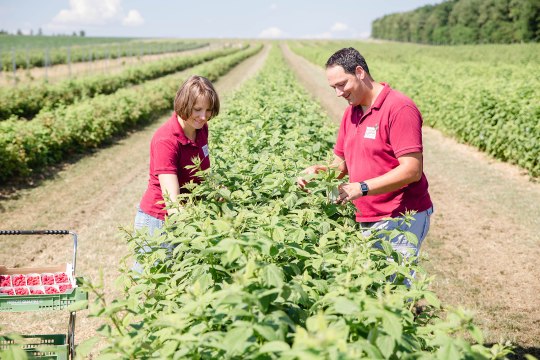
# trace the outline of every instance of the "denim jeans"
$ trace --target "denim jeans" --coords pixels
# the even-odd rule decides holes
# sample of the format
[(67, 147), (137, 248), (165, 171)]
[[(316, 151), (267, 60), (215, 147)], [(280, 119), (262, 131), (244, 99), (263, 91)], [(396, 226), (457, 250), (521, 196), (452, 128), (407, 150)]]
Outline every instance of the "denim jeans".
[[(392, 220), (382, 220), (375, 222), (361, 222), (360, 224), (363, 230), (363, 236), (369, 237), (374, 230), (393, 230), (397, 228), (412, 233), (417, 236), (418, 242), (416, 245), (407, 241), (406, 237), (402, 234), (390, 239), (390, 244), (395, 251), (401, 253), (406, 259), (412, 256), (418, 257), (421, 245), (428, 233), (430, 225), (430, 218), (433, 212), (433, 206), (425, 211), (419, 212), (413, 215), (413, 220), (407, 225), (401, 216)], [(404, 283), (410, 288), (410, 282), (407, 278)], [(388, 235), (382, 233), (378, 235), (381, 239)], [(376, 248), (381, 248), (380, 244), (376, 243)], [(416, 273), (413, 272), (410, 274), (414, 277)]]
[[(164, 224), (164, 220), (159, 219), (147, 214), (138, 208), (134, 223), (134, 230), (138, 231), (142, 230), (146, 228), (150, 236), (153, 236), (156, 230), (161, 230)], [(136, 260), (133, 265), (132, 270), (142, 274), (142, 266)], [(147, 245), (143, 245), (138, 251), (140, 253), (145, 253), (150, 252), (151, 248)]]

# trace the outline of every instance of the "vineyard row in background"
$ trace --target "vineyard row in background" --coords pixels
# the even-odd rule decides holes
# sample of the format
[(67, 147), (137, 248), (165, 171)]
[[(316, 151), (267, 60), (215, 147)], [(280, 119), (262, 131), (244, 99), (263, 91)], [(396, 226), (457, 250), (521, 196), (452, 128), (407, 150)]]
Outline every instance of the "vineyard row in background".
[[(16, 70), (21, 68), (28, 69), (35, 67), (42, 67), (60, 64), (68, 64), (78, 62), (89, 62), (100, 59), (114, 59), (122, 57), (144, 56), (146, 54), (157, 54), (183, 51), (208, 46), (208, 42), (179, 40), (132, 40), (120, 42), (104, 42), (93, 43), (86, 45), (79, 45), (40, 47), (33, 48), (20, 46), (18, 47), (7, 48), (8, 44), (0, 46), (0, 71), (8, 72), (11, 71), (16, 72)], [(0, 36), (0, 45), (6, 38), (6, 36)]]
[[(58, 162), (70, 153), (78, 153), (101, 145), (110, 140), (113, 136), (123, 134), (137, 126), (151, 122), (172, 108), (172, 100), (178, 87), (185, 79), (186, 74), (178, 73), (147, 81), (137, 86), (119, 90), (109, 95), (99, 95), (93, 98), (83, 100), (71, 105), (41, 112), (39, 116), (28, 122), (16, 120), (0, 121), (0, 181), (4, 181), (13, 176), (27, 176), (34, 170)], [(207, 77), (213, 81), (244, 59), (259, 51), (262, 46), (252, 46), (246, 49), (216, 59), (191, 69), (191, 73), (196, 73)]]
[(540, 65), (535, 57), (540, 51), (540, 45), (536, 44), (442, 47), (433, 47), (410, 44), (379, 44), (360, 42), (304, 42), (291, 43), (293, 50), (319, 66), (323, 66), (331, 53), (343, 47), (355, 46), (365, 57), (372, 75), (376, 81), (388, 82), (390, 86), (410, 96), (420, 108), (426, 125), (436, 128), (460, 141), (472, 145), (498, 159), (518, 165), (529, 172), (532, 177), (540, 177), (540, 102)]
[(238, 51), (239, 46), (225, 49), (209, 51), (196, 55), (186, 56), (178, 55), (174, 57), (156, 61), (146, 64), (130, 66), (117, 74), (101, 74), (90, 76), (79, 77), (75, 79), (68, 79), (54, 84), (42, 83), (22, 85), (15, 88), (0, 88), (0, 121), (12, 117), (29, 119), (35, 116), (44, 108), (51, 109), (63, 105), (69, 105), (83, 98), (89, 98), (101, 94), (110, 94), (121, 88), (133, 85), (176, 72), (214, 58)]

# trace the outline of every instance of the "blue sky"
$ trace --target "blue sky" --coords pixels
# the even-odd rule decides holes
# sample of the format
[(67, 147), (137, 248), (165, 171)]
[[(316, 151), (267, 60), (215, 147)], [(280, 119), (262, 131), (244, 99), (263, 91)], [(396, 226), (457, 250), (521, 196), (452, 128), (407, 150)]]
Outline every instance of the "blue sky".
[(162, 0), (0, 0), (0, 28), (13, 33), (19, 29), (26, 34), (32, 29), (35, 34), (40, 27), (45, 35), (61, 33), (70, 34), (74, 31), (85, 30), (87, 36), (171, 37), (188, 38), (333, 38), (337, 39), (358, 38), (367, 38), (371, 32), (371, 21), (386, 14), (411, 10), (423, 5), (440, 3), (442, 0), (337, 0), (197, 0), (186, 1)]

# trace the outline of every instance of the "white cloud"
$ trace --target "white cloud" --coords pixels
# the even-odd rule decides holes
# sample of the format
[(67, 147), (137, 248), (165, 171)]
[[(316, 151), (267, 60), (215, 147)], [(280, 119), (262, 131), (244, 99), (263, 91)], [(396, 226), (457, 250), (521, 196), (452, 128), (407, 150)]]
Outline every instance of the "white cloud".
[(139, 26), (143, 24), (145, 22), (143, 18), (140, 13), (136, 10), (130, 10), (127, 16), (122, 20), (122, 24), (126, 26)]
[(281, 38), (285, 37), (286, 34), (280, 29), (276, 27), (271, 27), (266, 29), (265, 29), (259, 34), (259, 38)]
[(46, 27), (52, 29), (67, 29), (71, 27), (98, 26), (108, 24), (120, 23), (126, 26), (137, 26), (143, 24), (144, 20), (140, 13), (136, 10), (131, 10), (126, 14), (122, 6), (122, 0), (69, 0), (69, 8), (61, 10)]
[(344, 31), (350, 28), (345, 24), (340, 22), (336, 22), (331, 28), (332, 33), (333, 32), (337, 32)]
[(278, 7), (279, 6), (275, 3), (273, 3), (270, 5), (270, 9), (272, 10), (276, 10)]

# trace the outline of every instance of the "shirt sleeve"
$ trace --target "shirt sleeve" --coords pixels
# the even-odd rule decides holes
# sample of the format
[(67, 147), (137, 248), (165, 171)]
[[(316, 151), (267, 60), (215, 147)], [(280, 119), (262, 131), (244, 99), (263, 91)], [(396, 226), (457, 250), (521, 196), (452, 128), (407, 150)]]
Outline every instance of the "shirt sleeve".
[(346, 125), (347, 121), (350, 117), (352, 107), (349, 106), (346, 110), (342, 118), (342, 119), (338, 133), (336, 143), (334, 147), (334, 154), (342, 158), (346, 157), (345, 156), (344, 153), (345, 141), (346, 129)]
[(154, 162), (153, 167), (155, 175), (164, 174), (177, 174), (178, 155), (178, 147), (169, 140), (157, 140), (153, 145), (151, 149), (152, 155)]
[(390, 129), (390, 142), (396, 158), (411, 153), (423, 151), (422, 136), (422, 118), (418, 109), (414, 106), (407, 105), (401, 108), (391, 120)]

